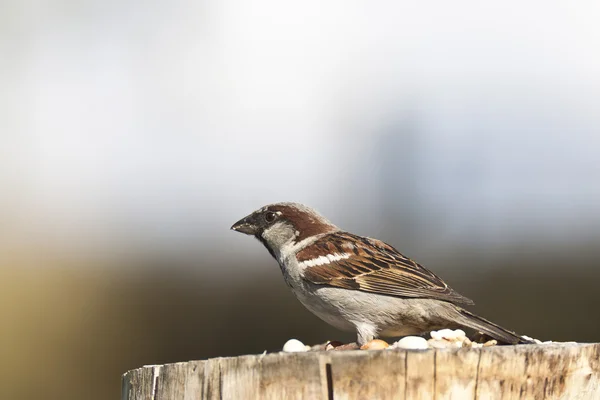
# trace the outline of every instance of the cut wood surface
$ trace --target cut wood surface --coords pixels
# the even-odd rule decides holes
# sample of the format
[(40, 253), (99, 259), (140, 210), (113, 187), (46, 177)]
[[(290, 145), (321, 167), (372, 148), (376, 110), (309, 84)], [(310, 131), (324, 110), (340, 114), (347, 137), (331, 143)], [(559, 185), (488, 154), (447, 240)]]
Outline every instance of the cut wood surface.
[(122, 400), (261, 399), (269, 400), (292, 399), (472, 399), (600, 399), (600, 344), (547, 344), (454, 349), (354, 351), (328, 351), (240, 356), (142, 367), (125, 373), (122, 380)]

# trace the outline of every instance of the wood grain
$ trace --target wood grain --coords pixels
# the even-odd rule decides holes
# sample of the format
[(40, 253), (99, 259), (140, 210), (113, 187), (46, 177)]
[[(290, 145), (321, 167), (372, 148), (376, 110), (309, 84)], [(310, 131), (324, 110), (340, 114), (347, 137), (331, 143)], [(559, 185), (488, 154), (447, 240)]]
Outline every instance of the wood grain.
[(371, 351), (340, 351), (296, 353), (280, 353), (223, 358), (144, 367), (130, 371), (122, 376), (122, 400), (259, 399), (321, 399), (325, 400), (368, 399), (480, 399), (580, 399), (600, 399), (600, 344), (549, 344), (456, 349), (433, 349), (422, 351), (391, 350)]

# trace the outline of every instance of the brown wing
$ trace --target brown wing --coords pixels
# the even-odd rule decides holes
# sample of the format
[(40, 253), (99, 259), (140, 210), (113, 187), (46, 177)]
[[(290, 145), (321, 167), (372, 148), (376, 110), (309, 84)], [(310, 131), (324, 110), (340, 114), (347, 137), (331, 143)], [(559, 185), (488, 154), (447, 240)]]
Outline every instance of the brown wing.
[(441, 278), (414, 261), (404, 256), (391, 246), (378, 240), (358, 236), (344, 232), (336, 232), (323, 237), (297, 254), (298, 260), (304, 268), (304, 278), (313, 283), (398, 297), (427, 298), (438, 299), (458, 304), (473, 305), (473, 301), (452, 290)]

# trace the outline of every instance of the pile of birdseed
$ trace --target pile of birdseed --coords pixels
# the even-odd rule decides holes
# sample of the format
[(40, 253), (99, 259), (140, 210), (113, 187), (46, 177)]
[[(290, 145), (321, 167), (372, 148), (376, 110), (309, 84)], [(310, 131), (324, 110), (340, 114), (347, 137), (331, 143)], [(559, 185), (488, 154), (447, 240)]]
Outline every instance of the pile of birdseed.
[[(405, 349), (414, 350), (424, 350), (432, 348), (438, 349), (445, 348), (478, 348), (498, 345), (496, 340), (490, 340), (484, 343), (480, 343), (472, 341), (468, 338), (463, 330), (459, 329), (454, 330), (448, 329), (444, 329), (437, 331), (431, 331), (429, 340), (419, 336), (407, 336), (394, 343), (390, 344), (383, 340), (379, 339), (375, 339), (360, 347), (361, 350)], [(305, 352), (307, 351), (334, 350), (341, 345), (341, 343), (332, 341), (328, 342), (323, 345), (309, 346), (305, 345), (300, 341), (296, 339), (290, 339), (284, 344), (282, 352)], [(524, 339), (533, 341), (537, 344), (549, 344), (553, 341), (542, 341), (523, 335)]]

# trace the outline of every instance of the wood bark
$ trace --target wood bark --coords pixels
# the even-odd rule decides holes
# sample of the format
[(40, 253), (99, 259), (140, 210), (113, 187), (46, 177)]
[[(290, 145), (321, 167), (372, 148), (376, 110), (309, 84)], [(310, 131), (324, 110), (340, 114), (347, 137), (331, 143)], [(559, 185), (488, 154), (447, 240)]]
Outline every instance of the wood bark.
[(576, 399), (587, 400), (600, 399), (600, 344), (547, 344), (456, 349), (353, 351), (327, 351), (299, 353), (279, 353), (222, 358), (143, 367), (124, 373), (122, 381), (122, 400), (261, 399), (267, 400), (294, 399), (411, 399), (532, 399)]

